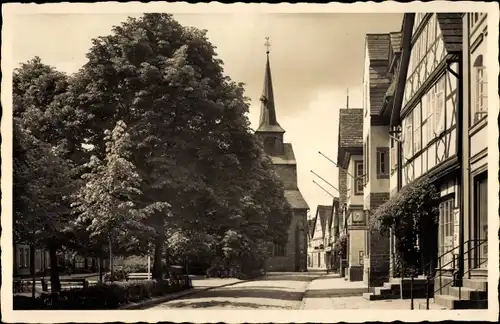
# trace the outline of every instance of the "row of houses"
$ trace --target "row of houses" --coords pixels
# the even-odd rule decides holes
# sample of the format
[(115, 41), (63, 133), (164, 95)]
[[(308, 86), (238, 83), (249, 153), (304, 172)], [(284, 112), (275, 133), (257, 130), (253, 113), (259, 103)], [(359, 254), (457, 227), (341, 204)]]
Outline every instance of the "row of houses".
[[(45, 249), (31, 249), (29, 245), (25, 244), (15, 244), (13, 259), (13, 273), (15, 277), (20, 277), (31, 276), (34, 269), (36, 275), (48, 275), (51, 268), (51, 263), (49, 251)], [(62, 273), (94, 273), (98, 271), (98, 259), (91, 257), (86, 257), (70, 252), (57, 252), (57, 265)], [(104, 265), (104, 269), (108, 269), (108, 260), (103, 260)], [(31, 265), (34, 259), (34, 267)]]
[[(347, 238), (347, 255), (339, 256), (347, 262), (346, 279), (353, 281), (363, 281), (370, 287), (383, 287), (367, 295), (368, 299), (390, 298), (395, 294), (390, 283), (405, 282), (397, 268), (396, 236), (382, 234), (369, 228), (370, 219), (379, 206), (396, 197), (401, 190), (421, 179), (429, 179), (438, 190), (440, 196), (438, 226), (424, 229), (428, 246), (432, 247), (432, 271), (421, 273), (432, 276), (435, 302), (449, 308), (487, 308), (488, 215), (487, 210), (488, 156), (488, 130), (487, 69), (486, 62), (488, 30), (486, 13), (415, 13), (404, 15), (401, 30), (393, 33), (366, 35), (363, 87), (363, 108), (340, 108), (338, 148), (339, 184), (338, 216), (332, 218), (347, 224), (343, 229)], [(311, 231), (311, 252), (326, 254), (328, 245)], [(322, 206), (315, 221), (328, 231), (324, 224)], [(316, 263), (312, 256), (311, 266), (319, 266), (327, 257), (322, 255)], [(417, 278), (414, 285), (424, 284), (426, 280)]]

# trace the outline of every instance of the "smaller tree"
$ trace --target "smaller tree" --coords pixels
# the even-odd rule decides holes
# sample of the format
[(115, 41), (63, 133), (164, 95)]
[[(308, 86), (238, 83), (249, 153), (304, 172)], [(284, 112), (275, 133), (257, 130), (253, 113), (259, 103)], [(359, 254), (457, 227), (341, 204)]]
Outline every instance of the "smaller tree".
[(150, 229), (144, 222), (147, 209), (138, 209), (135, 203), (141, 195), (140, 187), (141, 179), (134, 165), (130, 160), (131, 141), (127, 132), (125, 122), (119, 121), (111, 132), (106, 130), (106, 155), (104, 161), (100, 161), (96, 156), (92, 156), (87, 166), (90, 171), (82, 176), (84, 183), (76, 194), (74, 206), (77, 217), (74, 224), (78, 227), (83, 227), (89, 234), (90, 239), (98, 242), (102, 246), (108, 246), (108, 251), (110, 255), (110, 269), (112, 273), (112, 256), (113, 246), (121, 248)]

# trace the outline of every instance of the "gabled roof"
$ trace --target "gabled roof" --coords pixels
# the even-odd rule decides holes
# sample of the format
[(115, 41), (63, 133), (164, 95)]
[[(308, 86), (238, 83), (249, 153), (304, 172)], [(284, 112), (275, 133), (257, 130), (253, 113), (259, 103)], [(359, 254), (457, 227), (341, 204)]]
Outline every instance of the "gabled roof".
[(310, 218), (312, 219), (308, 219), (307, 223), (308, 227), (308, 234), (311, 239), (312, 239), (314, 231), (315, 218)]
[(324, 237), (326, 233), (327, 228), (327, 224), (328, 218), (331, 214), (332, 210), (332, 206), (323, 205), (319, 205), (318, 204), (315, 219), (315, 223), (314, 228), (315, 230), (317, 225), (318, 227), (318, 219), (319, 221), (319, 225), (321, 226), (321, 230), (322, 234), (321, 237)]
[(286, 190), (284, 191), (284, 195), (287, 200), (292, 208), (293, 209), (309, 209), (309, 207), (307, 203), (298, 189), (294, 190)]
[(347, 153), (353, 151), (362, 151), (363, 145), (363, 109), (339, 109), (339, 122), (338, 145), (337, 163), (342, 166), (347, 158)]
[(366, 34), (366, 46), (368, 51), (369, 61), (379, 61), (388, 60), (390, 44), (390, 34), (386, 33), (382, 34)]
[(442, 34), (446, 49), (448, 53), (457, 53), (462, 51), (463, 30), (462, 19), (462, 13), (437, 13), (437, 18), (439, 25)]
[(363, 143), (363, 109), (339, 109), (339, 146), (344, 148), (353, 147), (362, 147)]
[(292, 145), (291, 143), (283, 143), (283, 154), (275, 155), (270, 155), (271, 160), (274, 165), (284, 164), (289, 165), (294, 165), (297, 163), (296, 162), (293, 150)]
[(327, 228), (330, 229), (331, 229), (333, 224), (334, 224), (334, 218), (337, 212), (338, 212), (339, 198), (334, 196), (332, 204), (331, 212), (328, 218)]
[(390, 45), (394, 53), (399, 53), (401, 52), (402, 38), (402, 32), (392, 32), (388, 35), (390, 35)]

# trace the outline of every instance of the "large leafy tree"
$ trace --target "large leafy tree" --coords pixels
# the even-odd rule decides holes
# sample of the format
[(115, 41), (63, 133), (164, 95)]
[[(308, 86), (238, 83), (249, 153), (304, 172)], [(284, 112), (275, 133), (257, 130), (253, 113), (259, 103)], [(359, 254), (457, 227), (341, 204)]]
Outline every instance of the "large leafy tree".
[[(205, 31), (182, 27), (168, 14), (147, 14), (139, 19), (129, 18), (126, 22), (114, 28), (111, 35), (95, 39), (87, 56), (90, 60), (77, 75), (74, 90), (78, 105), (92, 116), (90, 141), (95, 147), (97, 157), (103, 157), (105, 148), (100, 129), (111, 127), (116, 120), (122, 120), (128, 125), (132, 142), (135, 148), (133, 161), (142, 179), (142, 199), (138, 204), (144, 206), (168, 200), (171, 204), (170, 212), (160, 209), (150, 215), (148, 222), (155, 230), (154, 241), (155, 251), (153, 273), (156, 278), (161, 276), (161, 259), (165, 241), (165, 231), (167, 227), (187, 228), (213, 224), (221, 224), (228, 209), (227, 199), (238, 200), (241, 195), (237, 192), (220, 194), (228, 186), (217, 186), (207, 171), (238, 163), (237, 159), (225, 152), (212, 151), (216, 146), (226, 151), (233, 134), (221, 129), (233, 122), (244, 134), (247, 121), (243, 114), (248, 109), (241, 88), (223, 76), (221, 62), (216, 57), (214, 48), (207, 39)], [(233, 175), (237, 172), (227, 172)]]

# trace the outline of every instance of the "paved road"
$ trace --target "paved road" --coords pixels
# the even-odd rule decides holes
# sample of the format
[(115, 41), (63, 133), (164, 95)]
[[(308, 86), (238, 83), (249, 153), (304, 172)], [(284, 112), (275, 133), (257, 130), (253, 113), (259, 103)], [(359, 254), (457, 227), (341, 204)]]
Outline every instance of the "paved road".
[(238, 283), (232, 286), (222, 287), (200, 292), (190, 295), (158, 305), (153, 309), (190, 308), (217, 309), (299, 309), (306, 289), (309, 283), (320, 274), (308, 273), (270, 273), (264, 278), (257, 280)]

